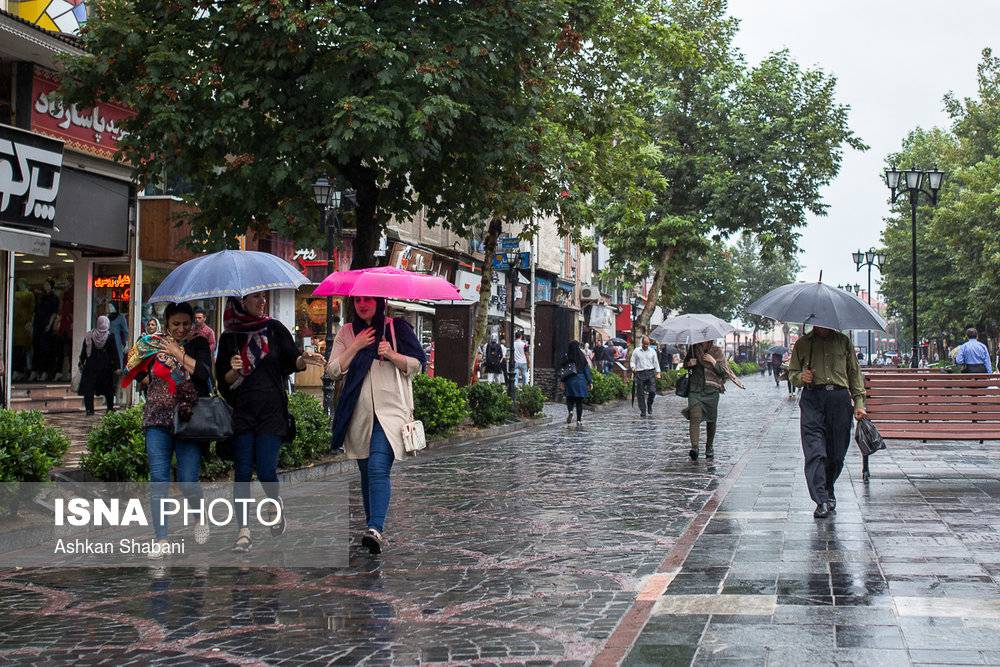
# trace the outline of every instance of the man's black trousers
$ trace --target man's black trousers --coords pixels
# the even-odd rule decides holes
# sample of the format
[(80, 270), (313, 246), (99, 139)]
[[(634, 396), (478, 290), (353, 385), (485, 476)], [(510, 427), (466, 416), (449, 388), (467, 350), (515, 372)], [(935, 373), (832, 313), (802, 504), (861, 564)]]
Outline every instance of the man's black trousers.
[(817, 504), (827, 502), (833, 493), (835, 483), (843, 468), (845, 457), (849, 447), (853, 414), (853, 405), (847, 389), (839, 388), (829, 391), (820, 387), (803, 389), (800, 401), (800, 426), (802, 446), (805, 459), (805, 476), (811, 498)]
[(640, 411), (644, 416), (647, 412), (652, 413), (652, 404), (656, 394), (656, 381), (655, 377), (656, 371), (652, 369), (649, 369), (635, 372), (636, 394), (639, 400)]

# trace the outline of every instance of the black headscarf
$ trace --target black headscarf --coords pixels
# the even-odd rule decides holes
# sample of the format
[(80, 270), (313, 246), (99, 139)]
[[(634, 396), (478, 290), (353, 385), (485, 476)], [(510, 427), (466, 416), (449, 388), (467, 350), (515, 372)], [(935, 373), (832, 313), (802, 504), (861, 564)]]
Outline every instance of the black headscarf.
[(588, 367), (589, 365), (578, 341), (570, 340), (567, 351), (563, 358), (560, 368), (571, 362), (575, 363), (579, 372), (583, 373), (583, 369)]
[[(376, 298), (376, 310), (370, 325), (353, 312), (350, 324), (355, 336), (370, 326), (374, 328), (375, 338), (372, 344), (364, 348), (357, 353), (347, 369), (345, 383), (335, 412), (331, 442), (331, 448), (335, 449), (343, 446), (347, 430), (358, 401), (362, 385), (374, 361), (378, 355), (378, 347), (383, 338), (392, 343), (392, 337), (388, 329), (385, 313), (386, 304), (384, 298)], [(417, 359), (423, 368), (426, 362), (426, 356), (409, 323), (402, 319), (392, 318), (397, 346), (396, 351), (404, 355)]]

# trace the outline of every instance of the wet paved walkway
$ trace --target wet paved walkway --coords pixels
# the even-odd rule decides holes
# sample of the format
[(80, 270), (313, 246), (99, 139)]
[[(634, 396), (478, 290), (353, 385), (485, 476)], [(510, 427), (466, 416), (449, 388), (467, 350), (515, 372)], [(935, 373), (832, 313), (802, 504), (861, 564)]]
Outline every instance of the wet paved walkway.
[[(732, 391), (723, 398), (715, 463), (689, 462), (680, 398), (659, 398), (653, 420), (642, 420), (626, 407), (586, 415), (583, 429), (552, 426), (498, 441), (440, 452), (397, 467), (389, 522), (390, 552), (378, 558), (352, 546), (350, 568), (337, 570), (144, 569), (0, 572), (0, 663), (151, 664), (612, 664), (624, 658), (631, 664), (784, 663), (816, 662), (1000, 661), (1000, 606), (997, 602), (996, 518), (1000, 508), (1000, 460), (990, 447), (933, 445), (898, 447), (873, 459), (873, 481), (867, 490), (858, 480), (856, 454), (838, 491), (838, 516), (816, 523), (801, 479), (795, 409), (773, 385), (754, 378), (747, 393)], [(360, 530), (361, 502), (353, 498), (353, 525)]]

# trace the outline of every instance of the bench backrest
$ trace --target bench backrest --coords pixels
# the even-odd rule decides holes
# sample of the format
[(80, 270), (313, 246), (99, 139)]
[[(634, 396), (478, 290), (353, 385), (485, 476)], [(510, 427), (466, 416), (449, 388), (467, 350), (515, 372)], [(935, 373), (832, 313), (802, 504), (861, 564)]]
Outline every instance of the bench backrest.
[(926, 374), (887, 373), (865, 374), (865, 383), (867, 394), (866, 405), (870, 417), (878, 426), (884, 437), (908, 439), (1000, 439), (1000, 376), (984, 374), (954, 374), (940, 373)]

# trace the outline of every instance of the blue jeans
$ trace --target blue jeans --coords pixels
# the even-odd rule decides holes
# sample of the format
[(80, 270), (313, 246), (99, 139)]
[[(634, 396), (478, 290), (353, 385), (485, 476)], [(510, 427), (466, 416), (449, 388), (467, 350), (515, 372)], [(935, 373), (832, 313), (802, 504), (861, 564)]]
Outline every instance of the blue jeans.
[(383, 532), (391, 495), (391, 484), (390, 475), (394, 454), (390, 444), (377, 418), (374, 421), (370, 444), (369, 458), (357, 460), (361, 478), (362, 496), (367, 526)]
[(528, 380), (528, 363), (515, 363), (515, 383), (520, 386), (527, 384)]
[[(274, 499), (279, 498), (279, 487), (277, 469), (281, 443), (281, 437), (267, 434), (243, 433), (234, 436), (234, 499), (251, 498), (250, 487), (254, 469), (256, 469), (257, 478), (261, 483), (266, 497)], [(241, 511), (237, 511), (241, 526), (245, 525)], [(237, 505), (237, 510), (242, 509)]]
[(165, 539), (167, 535), (167, 521), (160, 513), (160, 502), (168, 494), (171, 478), (171, 460), (176, 456), (177, 466), (177, 479), (185, 496), (190, 499), (197, 499), (202, 497), (199, 479), (201, 457), (202, 453), (200, 445), (192, 441), (176, 439), (171, 431), (160, 427), (148, 427), (145, 432), (146, 447), (151, 486), (150, 508), (154, 523), (155, 539)]

